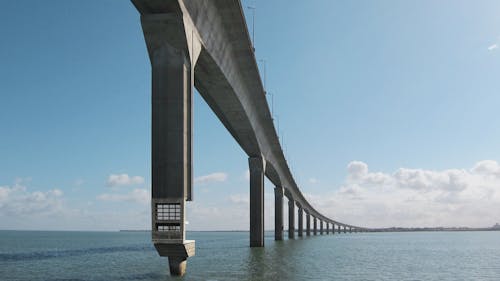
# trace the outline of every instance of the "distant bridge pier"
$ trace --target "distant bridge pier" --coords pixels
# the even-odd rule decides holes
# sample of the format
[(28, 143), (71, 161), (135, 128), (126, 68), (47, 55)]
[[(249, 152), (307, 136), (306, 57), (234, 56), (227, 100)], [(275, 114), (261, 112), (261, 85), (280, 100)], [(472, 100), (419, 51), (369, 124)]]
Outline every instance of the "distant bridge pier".
[(250, 247), (264, 247), (264, 183), (265, 161), (262, 157), (250, 157), (249, 160), (250, 182)]
[(340, 226), (339, 224), (337, 229), (339, 235), (341, 232), (341, 225)]
[(303, 209), (301, 205), (299, 205), (298, 208), (298, 237), (303, 237)]
[(343, 228), (343, 232), (346, 233), (347, 233), (346, 230), (346, 226), (344, 224)]
[(317, 224), (317, 219), (318, 218), (314, 217), (314, 227), (313, 231), (314, 235), (317, 235), (317, 229), (318, 231)]
[(311, 216), (308, 211), (307, 213), (306, 211), (306, 235), (309, 236), (311, 235)]
[(349, 233), (352, 233), (352, 227), (349, 227)]
[(291, 198), (289, 198), (288, 204), (289, 208), (288, 213), (289, 217), (289, 221), (288, 234), (289, 239), (294, 239), (295, 233), (295, 225), (294, 227), (295, 221), (295, 203), (293, 199)]
[(326, 222), (326, 234), (329, 234), (330, 230), (330, 223), (328, 222)]
[(323, 235), (323, 220), (320, 219), (320, 234)]
[(276, 186), (274, 190), (275, 192), (275, 241), (279, 241), (283, 240), (283, 205), (284, 189), (281, 187)]

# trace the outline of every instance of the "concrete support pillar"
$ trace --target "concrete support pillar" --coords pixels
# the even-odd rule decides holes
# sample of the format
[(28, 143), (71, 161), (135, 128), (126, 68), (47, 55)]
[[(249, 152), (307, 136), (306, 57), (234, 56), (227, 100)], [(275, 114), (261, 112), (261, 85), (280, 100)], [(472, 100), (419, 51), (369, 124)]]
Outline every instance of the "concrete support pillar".
[(278, 241), (283, 240), (283, 203), (284, 191), (282, 187), (275, 187), (274, 192), (275, 190), (275, 240)]
[(293, 199), (289, 199), (288, 205), (289, 207), (289, 213), (288, 211), (289, 217), (289, 224), (288, 235), (289, 239), (293, 239), (295, 235), (295, 225), (294, 227), (295, 221), (295, 203)]
[(309, 236), (311, 235), (311, 216), (307, 211), (306, 216), (306, 235)]
[[(171, 275), (183, 275), (185, 271), (187, 258), (195, 254), (195, 241), (185, 239), (185, 209), (186, 201), (192, 201), (192, 101), (194, 77), (194, 67), (201, 49), (201, 44), (192, 32), (175, 32), (174, 30), (190, 30), (184, 25), (182, 14), (159, 15), (143, 14), (141, 18), (141, 23), (151, 64), (152, 76), (152, 130), (151, 134), (152, 142), (151, 150), (152, 192), (151, 210), (152, 216), (152, 238), (154, 245), (160, 256), (167, 256)], [(164, 215), (175, 209), (175, 219), (168, 218)]]
[(317, 219), (318, 218), (314, 217), (314, 227), (313, 231), (314, 235), (317, 235), (317, 228), (318, 230), (317, 225)]
[(332, 223), (332, 234), (335, 234), (335, 223)]
[(352, 227), (349, 227), (349, 233), (352, 233)]
[(329, 234), (330, 230), (329, 232), (329, 224), (330, 226), (329, 222), (326, 222), (326, 234)]
[(320, 220), (320, 234), (323, 235), (323, 222), (324, 221)]
[(346, 226), (343, 226), (343, 232), (346, 233), (347, 233), (346, 230)]
[(341, 227), (342, 226), (338, 225), (338, 232), (340, 235), (341, 231)]
[(298, 236), (301, 237), (303, 236), (303, 210), (301, 206), (299, 206), (298, 211)]
[(264, 247), (264, 183), (265, 161), (262, 157), (250, 157), (249, 160), (250, 182), (250, 247)]

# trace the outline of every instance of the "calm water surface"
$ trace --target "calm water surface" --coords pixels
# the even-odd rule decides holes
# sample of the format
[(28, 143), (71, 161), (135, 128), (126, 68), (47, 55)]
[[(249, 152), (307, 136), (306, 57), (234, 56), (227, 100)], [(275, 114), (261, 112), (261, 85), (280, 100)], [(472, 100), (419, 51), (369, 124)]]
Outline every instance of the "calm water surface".
[(172, 278), (168, 276), (167, 260), (158, 256), (151, 243), (149, 232), (52, 232), (0, 231), (0, 280), (101, 280), (105, 281), (122, 280), (500, 280), (500, 232), (432, 232), (410, 233), (367, 233), (326, 235), (279, 242), (273, 241), (273, 232), (266, 233), (266, 248), (248, 248), (249, 234), (245, 232), (188, 232), (188, 238), (197, 240), (196, 256), (188, 259), (188, 273), (182, 278)]

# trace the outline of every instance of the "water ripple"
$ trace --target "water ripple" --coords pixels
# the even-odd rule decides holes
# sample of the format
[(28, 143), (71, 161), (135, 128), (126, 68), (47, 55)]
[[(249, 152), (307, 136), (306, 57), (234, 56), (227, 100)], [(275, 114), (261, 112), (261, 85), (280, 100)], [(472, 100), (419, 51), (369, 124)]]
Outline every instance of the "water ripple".
[(134, 246), (122, 246), (112, 247), (90, 248), (83, 249), (61, 250), (43, 251), (35, 252), (13, 253), (0, 253), (0, 261), (14, 261), (39, 260), (46, 259), (67, 257), (72, 256), (77, 256), (97, 254), (102, 254), (120, 252), (154, 251), (154, 248), (150, 245), (136, 245)]

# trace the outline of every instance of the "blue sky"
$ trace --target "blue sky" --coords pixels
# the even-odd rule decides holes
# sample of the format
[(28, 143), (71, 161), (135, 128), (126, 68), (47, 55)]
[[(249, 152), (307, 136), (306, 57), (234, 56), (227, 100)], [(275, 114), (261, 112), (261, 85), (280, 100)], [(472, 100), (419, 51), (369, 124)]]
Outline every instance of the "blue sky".
[[(274, 94), (274, 106), (288, 159), (300, 187), (318, 209), (332, 217), (353, 224), (372, 226), (394, 226), (458, 225), (489, 226), (500, 220), (500, 137), (498, 108), (500, 104), (500, 22), (498, 1), (277, 1), (242, 1), (256, 7), (255, 40), (257, 58), (265, 60), (268, 91)], [(0, 133), (0, 229), (84, 229), (107, 230), (128, 228), (141, 229), (149, 227), (150, 150), (150, 66), (137, 12), (129, 1), (25, 1), (5, 2), (0, 12)], [(194, 145), (195, 201), (188, 206), (189, 229), (248, 229), (248, 208), (247, 157), (196, 92), (195, 96)], [(268, 182), (266, 189), (266, 228), (273, 228), (272, 186)]]

